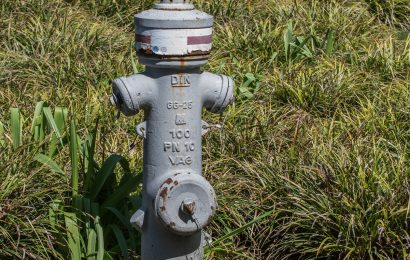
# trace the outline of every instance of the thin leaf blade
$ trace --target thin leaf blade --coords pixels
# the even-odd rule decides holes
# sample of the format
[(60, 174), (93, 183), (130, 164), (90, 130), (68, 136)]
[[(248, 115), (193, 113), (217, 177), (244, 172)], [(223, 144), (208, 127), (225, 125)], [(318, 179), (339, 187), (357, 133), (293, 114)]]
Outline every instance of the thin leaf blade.
[(65, 176), (65, 173), (55, 161), (48, 156), (40, 153), (40, 154), (35, 155), (34, 160), (35, 160), (47, 166), (53, 171), (62, 175)]

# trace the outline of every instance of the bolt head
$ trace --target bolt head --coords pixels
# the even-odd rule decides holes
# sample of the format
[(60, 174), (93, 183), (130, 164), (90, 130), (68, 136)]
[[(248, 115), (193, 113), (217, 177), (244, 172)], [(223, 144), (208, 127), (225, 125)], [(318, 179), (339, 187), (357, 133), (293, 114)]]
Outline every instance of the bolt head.
[(192, 199), (186, 199), (182, 202), (181, 209), (185, 214), (192, 215), (195, 213), (196, 208), (196, 204), (194, 200)]

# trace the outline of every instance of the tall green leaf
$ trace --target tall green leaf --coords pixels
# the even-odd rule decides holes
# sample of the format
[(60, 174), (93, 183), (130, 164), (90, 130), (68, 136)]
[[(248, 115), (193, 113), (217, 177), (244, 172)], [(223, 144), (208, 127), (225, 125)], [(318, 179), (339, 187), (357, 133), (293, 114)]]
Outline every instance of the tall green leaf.
[(293, 35), (293, 21), (289, 19), (287, 29), (284, 34), (284, 44), (286, 61), (289, 61), (291, 56), (292, 51), (291, 50), (291, 46)]
[(122, 232), (117, 225), (111, 225), (109, 226), (114, 233), (116, 237), (118, 244), (121, 250), (122, 255), (124, 259), (129, 259), (128, 252), (128, 248), (126, 240)]
[(55, 161), (46, 155), (42, 154), (37, 154), (36, 156), (35, 154), (34, 160), (35, 160), (47, 166), (53, 171), (57, 173), (59, 173), (63, 176), (66, 177), (65, 173)]
[(54, 132), (54, 133), (57, 137), (62, 145), (63, 145), (63, 143), (59, 127), (57, 125), (53, 117), (50, 107), (44, 107), (43, 110), (44, 113), (48, 123), (51, 129), (52, 128)]
[(95, 221), (95, 227), (97, 234), (97, 242), (98, 240), (97, 249), (97, 260), (103, 260), (104, 258), (105, 251), (104, 246), (104, 240), (103, 229), (100, 223), (100, 217), (98, 216), (96, 216)]
[(136, 188), (141, 181), (142, 179), (140, 175), (138, 176), (133, 176), (126, 181), (127, 182), (122, 182), (113, 194), (109, 196), (109, 198), (103, 203), (102, 207), (110, 207), (114, 206), (121, 201), (123, 201), (131, 192), (135, 191)]
[(19, 109), (17, 108), (11, 108), (10, 111), (11, 131), (13, 147), (15, 149), (22, 145), (22, 121)]
[(123, 227), (132, 227), (130, 222), (128, 218), (127, 218), (117, 209), (113, 207), (107, 207), (106, 209), (115, 215), (120, 222), (125, 226)]
[(129, 172), (129, 168), (127, 160), (123, 157), (119, 155), (113, 154), (106, 160), (100, 170), (92, 187), (90, 192), (91, 200), (95, 200), (104, 185), (106, 181), (114, 172), (114, 170), (118, 163), (127, 171), (128, 170)]
[(78, 166), (79, 157), (78, 152), (78, 142), (75, 122), (72, 119), (70, 129), (70, 147), (71, 167), (71, 175), (72, 193), (73, 199), (78, 193), (78, 182), (79, 180), (78, 171), (79, 173)]
[(86, 173), (84, 186), (85, 190), (89, 191), (90, 189), (91, 182), (95, 176), (95, 162), (94, 158), (96, 141), (99, 122), (98, 118), (94, 128), (94, 129), (91, 135), (87, 138), (87, 142), (85, 143), (86, 147), (85, 162), (85, 166), (87, 170)]
[(44, 101), (41, 101), (37, 103), (34, 113), (32, 123), (31, 129), (31, 133), (33, 137), (34, 141), (42, 141), (44, 138), (44, 126), (43, 107), (46, 105)]
[(86, 256), (87, 260), (93, 260), (97, 259), (97, 235), (94, 229), (89, 229), (88, 233), (87, 234), (87, 249)]
[(67, 239), (69, 250), (71, 255), (71, 259), (81, 259), (81, 241), (79, 227), (77, 221), (77, 219), (75, 213), (65, 212), (64, 214), (65, 220), (65, 224), (67, 231)]
[(135, 250), (137, 242), (136, 241), (135, 230), (132, 226), (128, 218), (115, 208), (113, 207), (108, 207), (104, 209), (106, 209), (115, 215), (117, 218), (125, 228), (127, 228), (129, 235), (130, 239), (131, 249)]
[[(62, 133), (65, 127), (68, 112), (66, 108), (58, 107), (55, 108), (54, 117), (54, 121), (56, 126), (60, 133)], [(54, 156), (57, 151), (57, 149), (58, 143), (62, 141), (62, 138), (59, 139), (55, 132), (54, 133), (51, 140), (48, 151), (48, 155), (51, 157)]]
[(92, 213), (91, 208), (91, 202), (89, 198), (84, 197), (83, 200), (83, 211), (85, 214), (85, 224), (87, 229), (91, 228), (91, 224), (90, 221), (91, 217), (90, 217)]

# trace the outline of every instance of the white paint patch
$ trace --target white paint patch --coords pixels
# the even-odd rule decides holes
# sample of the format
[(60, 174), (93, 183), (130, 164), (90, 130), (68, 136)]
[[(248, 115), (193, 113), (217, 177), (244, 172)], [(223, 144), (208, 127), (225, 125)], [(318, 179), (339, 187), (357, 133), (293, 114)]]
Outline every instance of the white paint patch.
[(180, 56), (187, 55), (195, 51), (210, 52), (212, 48), (211, 38), (212, 34), (212, 28), (190, 29), (154, 29), (146, 28), (146, 30), (137, 31), (137, 39), (144, 39), (144, 42), (137, 40), (136, 47), (137, 45), (137, 50), (150, 50), (157, 55), (171, 55)]

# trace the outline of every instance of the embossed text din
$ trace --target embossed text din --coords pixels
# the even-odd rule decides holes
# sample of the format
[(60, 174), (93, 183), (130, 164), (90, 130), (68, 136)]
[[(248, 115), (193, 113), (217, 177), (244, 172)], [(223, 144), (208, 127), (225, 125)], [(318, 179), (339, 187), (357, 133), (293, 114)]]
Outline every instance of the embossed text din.
[(176, 75), (172, 75), (171, 78), (171, 85), (174, 87), (189, 87), (190, 85), (190, 79), (189, 74), (178, 74)]

